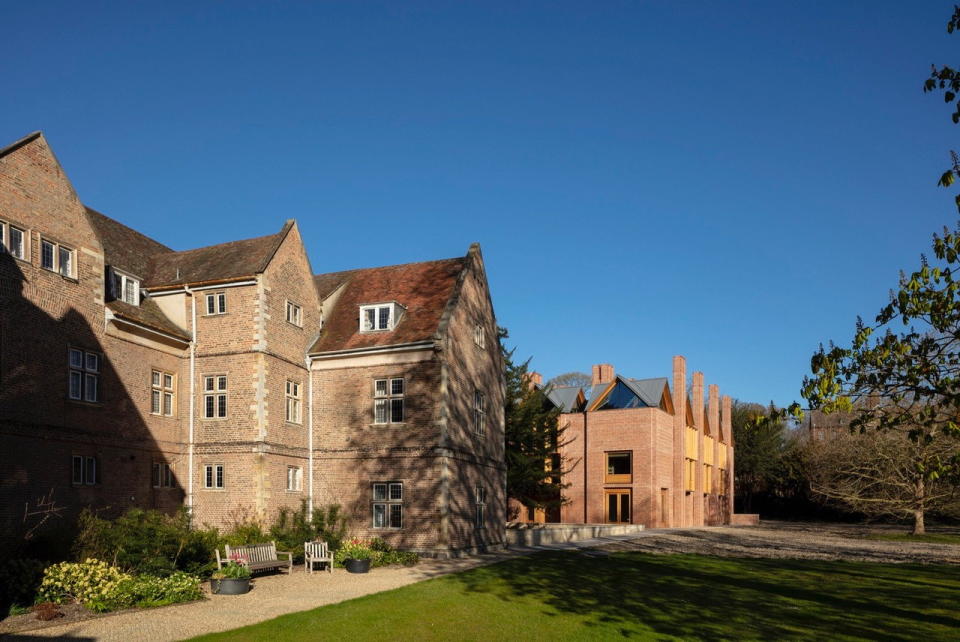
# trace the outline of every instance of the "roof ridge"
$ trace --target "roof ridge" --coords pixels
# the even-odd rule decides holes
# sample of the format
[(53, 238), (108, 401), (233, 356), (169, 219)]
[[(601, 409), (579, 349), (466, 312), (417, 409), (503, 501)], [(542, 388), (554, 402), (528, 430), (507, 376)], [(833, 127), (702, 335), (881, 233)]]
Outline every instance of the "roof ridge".
[(236, 243), (261, 240), (273, 237), (280, 235), (283, 230), (281, 232), (253, 237), (233, 240), (185, 250), (172, 250), (173, 254), (183, 255), (195, 252), (208, 251), (211, 249)]
[(325, 273), (314, 274), (313, 277), (326, 276), (343, 273), (354, 272), (359, 272), (391, 268), (410, 267), (410, 266), (440, 263), (452, 261), (463, 261), (466, 257), (460, 257), (452, 257), (441, 259), (422, 261), (416, 261), (405, 263), (387, 265), (361, 268), (354, 268)]

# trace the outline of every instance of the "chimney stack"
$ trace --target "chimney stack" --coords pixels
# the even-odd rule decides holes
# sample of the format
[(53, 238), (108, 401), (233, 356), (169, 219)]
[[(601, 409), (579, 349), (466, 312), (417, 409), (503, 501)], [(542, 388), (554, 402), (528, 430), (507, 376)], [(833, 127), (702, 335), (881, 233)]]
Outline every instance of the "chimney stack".
[(543, 378), (541, 374), (534, 371), (532, 371), (527, 373), (526, 377), (527, 381), (527, 385), (532, 389), (542, 385), (543, 381)]
[(613, 381), (615, 374), (614, 367), (610, 364), (598, 364), (592, 366), (592, 385), (607, 384)]

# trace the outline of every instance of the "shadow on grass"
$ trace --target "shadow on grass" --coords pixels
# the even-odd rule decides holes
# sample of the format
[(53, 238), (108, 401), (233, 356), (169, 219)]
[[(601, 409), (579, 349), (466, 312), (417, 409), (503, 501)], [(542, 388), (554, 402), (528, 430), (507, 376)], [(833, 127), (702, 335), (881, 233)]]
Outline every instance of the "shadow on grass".
[(620, 553), (607, 556), (587, 556), (576, 553), (543, 553), (452, 576), (469, 592), (491, 593), (504, 600), (532, 599), (543, 605), (543, 615), (575, 614), (584, 617), (588, 626), (615, 626), (625, 636), (647, 628), (659, 634), (693, 638), (777, 638), (792, 637), (894, 639), (946, 639), (960, 632), (960, 617), (954, 608), (960, 585), (960, 568), (952, 566), (916, 566), (830, 561), (719, 558), (691, 555), (652, 555), (641, 553)]

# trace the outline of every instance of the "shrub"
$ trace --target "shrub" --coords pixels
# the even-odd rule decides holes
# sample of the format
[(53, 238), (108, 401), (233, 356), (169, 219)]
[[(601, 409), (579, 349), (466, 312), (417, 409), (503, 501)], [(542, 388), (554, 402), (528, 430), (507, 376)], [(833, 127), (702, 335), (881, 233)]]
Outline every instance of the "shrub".
[(100, 599), (92, 601), (86, 605), (94, 611), (103, 612), (135, 607), (153, 607), (202, 599), (199, 577), (178, 571), (166, 577), (159, 577), (144, 575), (124, 578)]
[(86, 605), (92, 602), (103, 601), (122, 580), (128, 579), (131, 577), (103, 561), (90, 558), (80, 563), (61, 562), (46, 569), (38, 593), (38, 600), (44, 602), (63, 603), (73, 601)]
[(335, 551), (334, 558), (336, 563), (342, 565), (345, 560), (350, 559), (361, 560), (372, 559), (373, 553), (369, 546), (369, 542), (356, 538), (352, 538), (342, 544), (340, 548)]
[(295, 564), (303, 561), (303, 544), (308, 541), (323, 540), (333, 549), (340, 547), (346, 532), (346, 521), (338, 505), (314, 509), (311, 520), (304, 500), (296, 511), (284, 506), (279, 510), (275, 520), (268, 528), (260, 521), (245, 511), (234, 513), (232, 517), (232, 524), (223, 536), (223, 542), (232, 546), (238, 546), (275, 541), (278, 550), (292, 551)]
[(29, 605), (34, 603), (37, 592), (43, 578), (46, 563), (31, 559), (9, 559), (0, 563), (0, 604), (7, 605)]
[(220, 542), (216, 529), (192, 529), (187, 509), (182, 509), (172, 516), (155, 510), (132, 509), (115, 520), (104, 520), (87, 510), (80, 515), (79, 531), (75, 544), (75, 551), (78, 559), (94, 558), (107, 560), (124, 571), (132, 573), (166, 576), (178, 570), (200, 575), (209, 573), (213, 566), (214, 551)]
[(397, 551), (380, 538), (374, 538), (370, 540), (364, 540), (357, 538), (352, 538), (344, 543), (334, 554), (335, 563), (342, 566), (345, 559), (369, 559), (372, 568), (397, 564), (402, 564), (410, 567), (419, 561), (419, 556), (415, 553)]

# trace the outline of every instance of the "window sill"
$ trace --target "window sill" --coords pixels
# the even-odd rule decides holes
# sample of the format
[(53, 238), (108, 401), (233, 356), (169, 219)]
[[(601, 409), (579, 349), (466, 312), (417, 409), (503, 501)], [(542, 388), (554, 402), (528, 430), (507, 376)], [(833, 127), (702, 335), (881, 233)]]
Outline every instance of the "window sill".
[(392, 427), (405, 427), (407, 424), (407, 422), (390, 422), (388, 423), (371, 423), (367, 426), (373, 428)]
[(393, 331), (394, 327), (384, 329), (368, 330), (360, 330), (359, 333), (362, 334), (369, 334), (384, 333)]
[(303, 329), (303, 325), (292, 322), (288, 320), (286, 322), (287, 324), (302, 330)]
[(302, 489), (300, 490), (294, 490), (288, 489), (284, 492), (292, 494), (302, 494)]
[(66, 398), (68, 403), (80, 406), (102, 408), (103, 401), (85, 401), (85, 400)]
[(205, 487), (201, 489), (205, 491), (221, 492), (225, 492), (226, 488), (207, 488)]
[(304, 422), (300, 421), (295, 421), (285, 420), (283, 424), (294, 427), (302, 427)]
[(171, 419), (175, 419), (178, 417), (174, 414), (170, 414), (154, 413), (152, 412), (148, 414), (152, 417)]
[(208, 422), (219, 422), (226, 421), (230, 418), (226, 417), (203, 417), (202, 416), (201, 421)]

